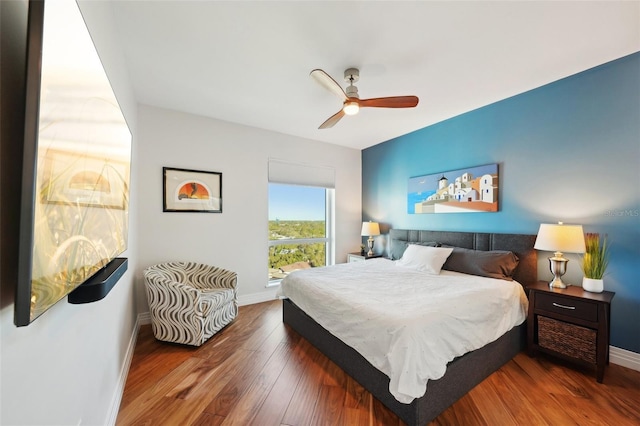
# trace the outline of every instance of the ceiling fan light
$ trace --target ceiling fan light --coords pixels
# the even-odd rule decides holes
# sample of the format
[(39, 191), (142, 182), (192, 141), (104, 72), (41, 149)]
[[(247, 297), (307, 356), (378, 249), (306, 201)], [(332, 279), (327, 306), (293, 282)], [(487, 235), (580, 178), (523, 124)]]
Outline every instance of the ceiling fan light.
[(359, 105), (357, 102), (353, 101), (349, 101), (344, 103), (343, 110), (346, 115), (354, 115), (358, 113), (359, 109)]

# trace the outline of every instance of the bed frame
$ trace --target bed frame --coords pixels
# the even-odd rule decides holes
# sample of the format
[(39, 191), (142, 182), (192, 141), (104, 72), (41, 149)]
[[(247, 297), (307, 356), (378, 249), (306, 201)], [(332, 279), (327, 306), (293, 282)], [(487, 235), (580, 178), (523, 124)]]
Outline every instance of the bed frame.
[[(455, 359), (448, 364), (445, 375), (439, 380), (429, 381), (425, 395), (409, 404), (400, 403), (389, 393), (389, 378), (373, 366), (355, 350), (334, 336), (317, 323), (289, 299), (283, 299), (283, 321), (309, 341), (331, 360), (357, 381), (374, 396), (409, 425), (424, 425), (431, 421), (474, 387), (524, 349), (526, 338), (526, 323), (514, 328), (495, 341)], [(435, 242), (465, 248), (481, 250), (509, 250), (515, 253), (520, 259), (513, 278), (524, 285), (537, 281), (537, 257), (534, 249), (535, 235), (459, 232), (412, 230), (399, 230), (391, 229), (390, 233), (391, 245), (398, 244), (405, 245), (409, 242)]]

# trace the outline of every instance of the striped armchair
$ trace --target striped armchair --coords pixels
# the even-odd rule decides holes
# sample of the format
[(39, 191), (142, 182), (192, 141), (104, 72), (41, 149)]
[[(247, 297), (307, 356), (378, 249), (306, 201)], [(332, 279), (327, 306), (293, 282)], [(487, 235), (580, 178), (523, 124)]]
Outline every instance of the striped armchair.
[(151, 266), (143, 271), (150, 311), (154, 335), (157, 340), (199, 346), (236, 317), (238, 311), (236, 287), (237, 283), (237, 274), (220, 268), (192, 262), (168, 262)]

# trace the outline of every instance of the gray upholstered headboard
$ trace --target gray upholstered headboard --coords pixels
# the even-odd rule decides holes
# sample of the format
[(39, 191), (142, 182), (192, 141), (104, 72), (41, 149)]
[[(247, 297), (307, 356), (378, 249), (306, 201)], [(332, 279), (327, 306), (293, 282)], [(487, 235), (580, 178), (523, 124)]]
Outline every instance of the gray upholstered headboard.
[(447, 245), (478, 250), (504, 250), (511, 251), (518, 256), (519, 262), (513, 276), (515, 280), (524, 285), (537, 281), (537, 254), (533, 247), (536, 239), (536, 235), (488, 233), (412, 230), (390, 229), (390, 255), (404, 252), (407, 243), (426, 242), (435, 242)]

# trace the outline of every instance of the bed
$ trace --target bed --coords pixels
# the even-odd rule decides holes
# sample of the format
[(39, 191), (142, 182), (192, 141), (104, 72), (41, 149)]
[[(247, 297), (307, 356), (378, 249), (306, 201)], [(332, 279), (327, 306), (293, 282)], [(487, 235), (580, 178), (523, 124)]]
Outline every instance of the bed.
[[(427, 393), (408, 402), (398, 398), (396, 387), (392, 395), (390, 386), (396, 379), (390, 380), (389, 376), (373, 365), (358, 351), (330, 332), (302, 309), (294, 301), (298, 296), (289, 297), (284, 293), (283, 306), (283, 321), (309, 341), (409, 425), (423, 425), (429, 422), (524, 348), (526, 327), (524, 322), (514, 327), (490, 343), (457, 357), (447, 364), (445, 375), (436, 380), (428, 380)], [(535, 235), (409, 230), (395, 230), (390, 231), (389, 256), (398, 259), (410, 244), (448, 246), (485, 252), (510, 251), (518, 257), (518, 263), (512, 275), (514, 282), (524, 285), (537, 280), (537, 262), (534, 246)], [(380, 265), (370, 264), (369, 269), (387, 268), (382, 262), (391, 263), (387, 260), (380, 260)], [(304, 304), (301, 298), (299, 304)], [(448, 276), (452, 273), (444, 272)]]

